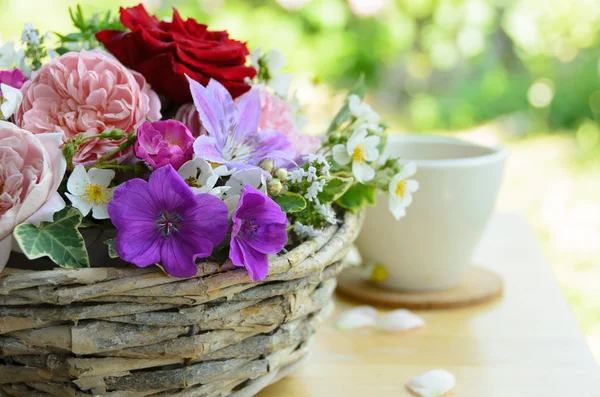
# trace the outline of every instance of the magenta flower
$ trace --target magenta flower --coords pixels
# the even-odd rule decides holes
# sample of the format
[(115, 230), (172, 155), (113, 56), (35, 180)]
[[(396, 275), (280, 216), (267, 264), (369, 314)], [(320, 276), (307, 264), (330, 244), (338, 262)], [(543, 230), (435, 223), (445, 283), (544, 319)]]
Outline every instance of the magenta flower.
[(191, 277), (197, 273), (196, 258), (204, 258), (210, 255), (215, 247), (225, 238), (228, 228), (228, 211), (225, 203), (216, 197), (209, 194), (195, 194), (170, 164), (154, 171), (147, 182), (141, 179), (132, 179), (116, 188), (113, 198), (109, 204), (108, 211), (113, 224), (117, 228), (116, 249), (122, 259), (139, 267), (143, 267), (160, 263), (168, 274), (177, 277)]
[[(17, 68), (11, 70), (0, 70), (0, 83), (19, 89), (23, 86), (27, 79), (23, 74), (21, 70)], [(2, 95), (1, 88), (0, 90), (0, 95)]]
[(265, 158), (291, 161), (295, 156), (295, 152), (288, 139), (283, 133), (273, 130), (263, 130), (259, 132), (259, 124), (261, 113), (260, 97), (258, 91), (252, 90), (247, 94), (235, 105), (229, 92), (217, 81), (211, 80), (206, 88), (200, 84), (188, 78), (193, 99), (203, 125), (208, 134), (199, 136), (194, 143), (195, 156), (211, 162), (227, 165), (230, 168), (240, 169), (258, 165)]
[(171, 164), (175, 169), (179, 169), (185, 162), (193, 158), (193, 144), (195, 139), (187, 127), (181, 122), (173, 120), (151, 122), (146, 121), (137, 129), (137, 140), (135, 144), (135, 155), (139, 158), (147, 162), (152, 168), (156, 169)]
[(239, 202), (232, 216), (233, 223), (229, 256), (235, 266), (246, 267), (252, 280), (256, 281), (264, 279), (268, 273), (268, 254), (275, 254), (281, 251), (288, 241), (287, 230), (286, 232), (287, 222), (286, 214), (281, 210), (280, 206), (265, 194), (250, 185), (246, 185), (243, 189)]

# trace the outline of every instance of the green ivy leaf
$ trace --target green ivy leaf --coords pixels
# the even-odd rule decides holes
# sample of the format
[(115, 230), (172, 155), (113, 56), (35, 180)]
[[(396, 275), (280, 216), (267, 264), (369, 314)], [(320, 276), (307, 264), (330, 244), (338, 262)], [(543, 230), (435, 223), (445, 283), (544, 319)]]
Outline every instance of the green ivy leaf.
[(82, 214), (76, 209), (71, 207), (67, 207), (53, 215), (54, 222), (42, 222), (38, 228), (30, 224), (22, 224), (17, 226), (14, 230), (14, 236), (22, 250), (29, 259), (35, 259), (47, 256), (59, 266), (67, 268), (76, 268), (89, 267), (89, 259), (84, 240), (78, 229), (82, 221)]
[(343, 195), (351, 186), (354, 180), (352, 177), (334, 177), (329, 178), (325, 178), (327, 182), (324, 187), (322, 192), (318, 193), (318, 198), (321, 203), (324, 204), (332, 203)]
[(305, 198), (299, 194), (287, 191), (272, 199), (281, 207), (283, 212), (289, 213), (293, 213), (301, 211), (305, 209), (307, 204)]
[(119, 258), (119, 255), (116, 250), (116, 240), (117, 239), (114, 238), (106, 240), (104, 242), (108, 247), (108, 253), (110, 258), (113, 259)]
[(374, 206), (376, 203), (376, 187), (371, 185), (357, 184), (351, 187), (336, 201), (338, 205), (353, 212), (357, 212), (364, 207), (368, 205)]

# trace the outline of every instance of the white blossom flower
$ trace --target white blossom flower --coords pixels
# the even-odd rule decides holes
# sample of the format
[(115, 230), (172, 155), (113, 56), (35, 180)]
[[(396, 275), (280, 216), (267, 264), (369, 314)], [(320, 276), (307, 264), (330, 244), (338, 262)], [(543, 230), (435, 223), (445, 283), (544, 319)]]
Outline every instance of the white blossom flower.
[(230, 188), (224, 192), (224, 200), (228, 207), (230, 213), (234, 210), (238, 203), (241, 195), (242, 190), (245, 185), (251, 185), (262, 192), (266, 194), (267, 192), (268, 179), (270, 179), (270, 175), (260, 168), (258, 167), (253, 167), (245, 169), (234, 172), (224, 186)]
[(178, 173), (181, 177), (192, 189), (196, 194), (207, 193), (215, 196), (220, 197), (231, 188), (227, 186), (215, 186), (220, 177), (231, 175), (234, 170), (229, 171), (225, 165), (221, 165), (213, 169), (213, 167), (205, 160), (200, 158), (196, 158), (186, 162), (179, 168)]
[(327, 222), (331, 224), (335, 224), (337, 223), (337, 219), (336, 214), (331, 205), (320, 204), (316, 204), (316, 208), (318, 212)]
[(308, 187), (307, 192), (304, 197), (308, 200), (312, 202), (313, 201), (319, 203), (319, 201), (317, 197), (319, 192), (322, 192), (325, 184), (325, 181), (314, 181), (310, 187)]
[(7, 42), (0, 47), (0, 69), (12, 69), (16, 67), (20, 69), (26, 77), (31, 77), (32, 72), (31, 68), (28, 64), (23, 49), (16, 50), (15, 46), (13, 42)]
[(317, 180), (318, 178), (317, 173), (317, 169), (313, 166), (309, 166), (306, 174), (306, 178), (308, 182), (312, 182)]
[(321, 175), (330, 176), (329, 172), (331, 168), (331, 166), (327, 160), (323, 155), (317, 154), (308, 154), (306, 158), (308, 163), (320, 165), (320, 169), (319, 172)]
[(288, 176), (288, 180), (289, 180), (293, 183), (301, 183), (303, 179), (306, 175), (306, 171), (302, 168), (297, 168), (299, 169), (292, 170)]
[(71, 202), (73, 206), (81, 212), (83, 216), (87, 216), (92, 210), (92, 216), (96, 219), (109, 219), (108, 204), (113, 196), (113, 189), (108, 187), (115, 175), (115, 171), (111, 170), (93, 168), (86, 172), (84, 165), (77, 165), (67, 181), (67, 193), (65, 193)]
[(16, 111), (20, 105), (23, 99), (23, 94), (22, 96), (21, 90), (5, 84), (1, 82), (0, 87), (2, 94), (0, 109), (0, 117), (5, 120), (8, 120)]
[(357, 95), (350, 95), (348, 99), (348, 104), (350, 112), (360, 121), (367, 124), (372, 125), (377, 125), (379, 119), (379, 115), (367, 104), (361, 101), (361, 98)]
[(310, 238), (322, 235), (324, 233), (320, 230), (316, 230), (313, 226), (309, 225), (304, 225), (300, 222), (296, 222), (293, 228), (293, 230), (298, 236), (303, 237), (308, 237)]
[(262, 49), (261, 45), (251, 52), (250, 57), (251, 65), (257, 70), (264, 67), (268, 72), (260, 75), (264, 76), (268, 76), (268, 79), (263, 81), (265, 85), (269, 87), (278, 95), (287, 99), (289, 87), (293, 78), (293, 74), (288, 74), (280, 73), (281, 69), (286, 65), (287, 61), (283, 53), (276, 49), (272, 49), (263, 55)]
[(416, 173), (417, 168), (415, 163), (409, 163), (404, 165), (399, 173), (392, 177), (389, 183), (388, 190), (389, 195), (388, 204), (390, 210), (396, 219), (399, 219), (406, 215), (406, 209), (412, 202), (412, 194), (418, 190), (420, 184), (415, 180), (407, 179)]
[(307, 157), (307, 161), (310, 163), (315, 163), (322, 164), (327, 162), (327, 161), (323, 155), (317, 154), (308, 154)]
[(38, 30), (30, 23), (25, 23), (23, 33), (22, 31), (21, 41), (24, 43), (28, 43), (34, 45), (39, 45), (41, 41)]
[(367, 182), (373, 179), (375, 175), (375, 170), (366, 162), (371, 162), (376, 161), (379, 156), (379, 151), (377, 147), (380, 141), (379, 137), (374, 135), (368, 136), (367, 129), (362, 127), (355, 130), (355, 131), (346, 144), (338, 144), (333, 147), (333, 157), (336, 162), (341, 165), (346, 165), (352, 162), (352, 169), (354, 177), (361, 183)]

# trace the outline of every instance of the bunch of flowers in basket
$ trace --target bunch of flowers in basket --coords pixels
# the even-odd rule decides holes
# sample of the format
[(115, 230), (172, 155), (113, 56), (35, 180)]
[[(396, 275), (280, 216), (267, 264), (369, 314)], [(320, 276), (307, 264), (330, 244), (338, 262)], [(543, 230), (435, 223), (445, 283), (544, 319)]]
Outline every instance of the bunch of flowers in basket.
[(288, 95), (290, 75), (279, 73), (286, 60), (276, 49), (263, 54), (260, 48), (250, 53), (245, 43), (231, 38), (226, 31), (213, 31), (191, 19), (183, 20), (175, 9), (171, 21), (160, 21), (141, 6), (121, 8), (119, 21), (107, 14), (86, 19), (79, 7), (70, 13), (78, 32), (58, 37), (58, 47), (51, 48), (49, 36), (41, 36), (35, 28), (27, 24), (19, 48), (10, 42), (0, 48), (0, 118), (0, 271), (5, 265), (12, 250), (22, 251), (30, 260), (48, 256), (57, 266), (75, 268), (91, 266), (81, 228), (116, 227), (116, 238), (105, 241), (110, 255), (140, 267), (158, 265), (174, 277), (193, 277), (197, 271), (197, 263), (206, 258), (220, 258), (247, 269), (253, 281), (264, 279), (268, 273), (268, 258), (305, 239), (319, 235), (326, 226), (339, 222), (342, 210), (356, 211), (375, 203), (377, 189), (388, 193), (391, 213), (400, 219), (419, 185), (408, 178), (415, 172), (414, 165), (403, 165), (385, 154), (386, 136), (378, 115), (362, 101), (362, 89), (353, 89), (324, 136), (305, 135), (296, 122), (296, 115)]

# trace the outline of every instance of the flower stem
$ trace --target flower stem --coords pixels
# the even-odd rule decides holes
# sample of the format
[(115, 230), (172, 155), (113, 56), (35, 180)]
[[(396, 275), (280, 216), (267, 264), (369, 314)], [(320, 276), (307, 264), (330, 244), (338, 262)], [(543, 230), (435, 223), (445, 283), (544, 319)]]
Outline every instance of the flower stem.
[(107, 160), (121, 152), (125, 150), (134, 144), (136, 140), (136, 132), (134, 131), (127, 135), (127, 139), (120, 144), (116, 149), (104, 155), (98, 159), (94, 165), (96, 168), (100, 168), (99, 165), (103, 162)]

